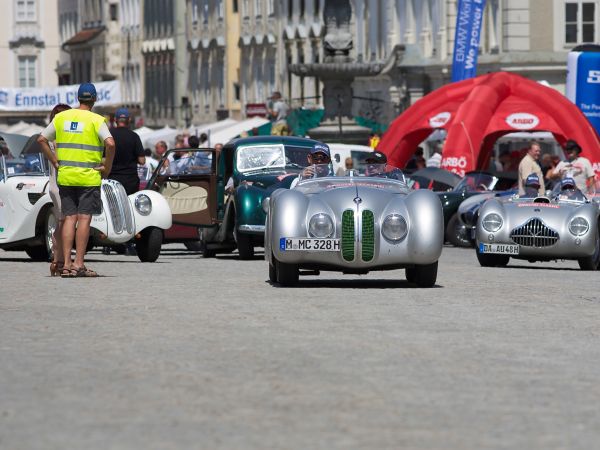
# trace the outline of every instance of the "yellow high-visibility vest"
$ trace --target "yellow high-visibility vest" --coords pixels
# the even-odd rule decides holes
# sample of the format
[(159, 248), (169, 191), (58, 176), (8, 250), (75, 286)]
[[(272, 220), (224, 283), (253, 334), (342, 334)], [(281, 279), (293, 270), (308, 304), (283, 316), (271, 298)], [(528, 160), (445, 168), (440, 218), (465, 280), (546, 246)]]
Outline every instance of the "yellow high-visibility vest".
[(93, 169), (101, 164), (104, 148), (104, 144), (98, 136), (98, 132), (104, 121), (103, 117), (90, 111), (78, 109), (70, 109), (56, 115), (53, 122), (56, 130), (56, 148), (59, 165), (57, 180), (57, 184), (61, 186), (76, 186), (89, 187), (101, 185), (101, 175), (99, 171)]

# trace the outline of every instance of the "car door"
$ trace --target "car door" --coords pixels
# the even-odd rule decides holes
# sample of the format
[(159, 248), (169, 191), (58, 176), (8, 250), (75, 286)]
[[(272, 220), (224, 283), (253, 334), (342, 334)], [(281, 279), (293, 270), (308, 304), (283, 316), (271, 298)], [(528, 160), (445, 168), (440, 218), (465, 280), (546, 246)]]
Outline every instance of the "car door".
[(215, 149), (179, 149), (169, 150), (162, 159), (147, 188), (160, 192), (165, 198), (171, 209), (173, 225), (178, 225), (196, 228), (217, 225), (217, 176), (216, 172), (217, 162)]

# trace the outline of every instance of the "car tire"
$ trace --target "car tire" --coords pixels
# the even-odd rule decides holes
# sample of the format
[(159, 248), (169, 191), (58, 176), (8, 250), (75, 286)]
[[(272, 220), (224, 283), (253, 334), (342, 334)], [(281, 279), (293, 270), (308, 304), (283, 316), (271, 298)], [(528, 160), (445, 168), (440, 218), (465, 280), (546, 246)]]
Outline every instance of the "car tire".
[(53, 248), (52, 247), (52, 234), (56, 228), (57, 222), (53, 207), (51, 207), (46, 210), (43, 223), (41, 228), (37, 229), (43, 233), (42, 239), (44, 243), (24, 249), (26, 253), (33, 261), (49, 261), (52, 257)]
[(163, 237), (161, 229), (154, 227), (145, 228), (141, 233), (141, 238), (136, 241), (136, 249), (138, 257), (141, 262), (155, 262), (159, 257), (161, 249)]
[(271, 283), (277, 283), (277, 271), (275, 265), (274, 265), (271, 263), (269, 263), (269, 279)]
[(248, 235), (248, 234), (237, 231), (236, 234), (236, 243), (238, 248), (239, 258), (242, 260), (251, 260), (254, 256), (254, 247), (252, 241), (252, 236)]
[(47, 250), (45, 245), (36, 245), (38, 246), (29, 247), (25, 249), (26, 254), (34, 261), (39, 261), (37, 262), (46, 261), (50, 261), (50, 254)]
[(187, 250), (198, 252), (202, 252), (203, 248), (202, 241), (198, 240), (196, 241), (190, 241), (184, 242), (184, 246), (185, 246)]
[(596, 234), (596, 243), (594, 252), (592, 256), (577, 259), (581, 270), (588, 271), (596, 270), (600, 269), (600, 229)]
[(425, 265), (416, 265), (412, 268), (406, 270), (407, 280), (410, 282), (415, 284), (419, 287), (423, 287), (427, 288), (432, 287), (435, 285), (437, 279), (438, 263), (437, 261), (433, 263)]
[(406, 280), (410, 283), (414, 283), (415, 281), (415, 272), (414, 268), (406, 268), (405, 271)]
[(472, 247), (473, 243), (469, 236), (469, 229), (459, 218), (458, 213), (455, 213), (450, 219), (446, 228), (446, 240), (454, 246), (459, 247), (465, 248)]
[(297, 284), (299, 280), (299, 269), (298, 265), (294, 264), (283, 263), (275, 259), (275, 270), (278, 284), (285, 287), (289, 286), (293, 286)]
[(505, 267), (508, 263), (511, 257), (507, 255), (493, 254), (488, 254), (480, 253), (477, 249), (476, 253), (478, 261), (482, 267)]

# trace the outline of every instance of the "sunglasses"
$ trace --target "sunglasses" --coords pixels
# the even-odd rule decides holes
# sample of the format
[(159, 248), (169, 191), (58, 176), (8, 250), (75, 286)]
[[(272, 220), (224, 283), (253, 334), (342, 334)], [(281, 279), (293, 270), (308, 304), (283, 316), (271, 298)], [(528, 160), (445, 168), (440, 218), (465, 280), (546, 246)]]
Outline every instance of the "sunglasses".
[(315, 153), (311, 155), (313, 161), (317, 163), (322, 162), (329, 162), (330, 158), (329, 156), (323, 153)]

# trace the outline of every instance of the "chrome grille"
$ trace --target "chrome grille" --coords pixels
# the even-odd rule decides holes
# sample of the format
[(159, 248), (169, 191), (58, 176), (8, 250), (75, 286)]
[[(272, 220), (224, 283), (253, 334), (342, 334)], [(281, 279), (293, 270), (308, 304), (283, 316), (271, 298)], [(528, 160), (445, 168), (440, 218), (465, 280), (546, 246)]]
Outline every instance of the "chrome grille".
[(558, 233), (547, 226), (538, 218), (533, 218), (520, 227), (514, 228), (511, 232), (511, 239), (517, 244), (528, 247), (547, 247), (555, 244), (559, 239)]
[(106, 182), (101, 185), (107, 201), (108, 210), (115, 233), (120, 234), (125, 231), (129, 234), (133, 234), (134, 230), (132, 213), (127, 195), (123, 186), (117, 182)]

